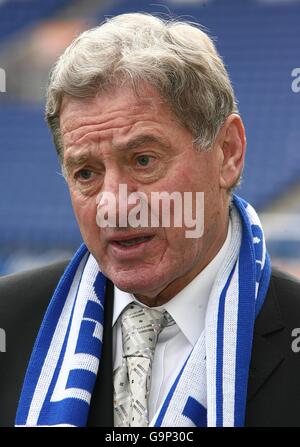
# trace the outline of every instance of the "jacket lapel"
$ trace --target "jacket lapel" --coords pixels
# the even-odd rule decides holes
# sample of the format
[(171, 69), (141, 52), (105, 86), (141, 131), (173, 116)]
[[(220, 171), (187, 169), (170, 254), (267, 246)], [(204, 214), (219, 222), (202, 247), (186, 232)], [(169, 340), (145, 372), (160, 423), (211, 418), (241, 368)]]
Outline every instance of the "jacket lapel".
[(256, 320), (254, 330), (252, 353), (251, 362), (249, 373), (248, 390), (248, 402), (264, 384), (278, 365), (283, 361), (284, 357), (282, 352), (274, 342), (272, 337), (280, 331), (284, 329), (277, 298), (273, 279), (272, 276), (266, 297), (265, 302)]
[(90, 426), (109, 427), (113, 427), (113, 375), (112, 352), (112, 322), (114, 293), (114, 287), (112, 282), (107, 279), (107, 285), (104, 310), (104, 321), (102, 354), (95, 386), (93, 391), (87, 425)]

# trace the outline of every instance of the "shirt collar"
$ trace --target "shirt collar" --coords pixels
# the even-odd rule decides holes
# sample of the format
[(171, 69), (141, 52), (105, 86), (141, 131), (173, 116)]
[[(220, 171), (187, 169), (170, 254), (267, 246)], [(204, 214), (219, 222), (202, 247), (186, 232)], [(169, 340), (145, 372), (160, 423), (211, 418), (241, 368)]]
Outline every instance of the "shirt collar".
[[(192, 346), (195, 345), (204, 328), (206, 310), (209, 297), (216, 275), (226, 255), (227, 250), (230, 243), (231, 235), (231, 223), (229, 219), (228, 231), (226, 239), (223, 245), (217, 254), (209, 264), (183, 289), (169, 301), (162, 306), (154, 307), (154, 309), (161, 310), (167, 310)], [(132, 294), (122, 291), (114, 285), (114, 299), (113, 324), (114, 325), (125, 307), (133, 301), (137, 302), (143, 306)]]

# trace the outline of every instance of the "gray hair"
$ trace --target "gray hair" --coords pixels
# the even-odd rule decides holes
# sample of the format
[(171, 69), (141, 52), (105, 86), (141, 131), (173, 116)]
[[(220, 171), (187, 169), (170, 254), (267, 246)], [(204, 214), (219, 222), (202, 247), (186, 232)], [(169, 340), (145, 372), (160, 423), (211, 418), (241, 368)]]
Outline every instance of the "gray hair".
[(63, 148), (59, 119), (61, 103), (64, 95), (80, 98), (92, 97), (112, 87), (128, 84), (135, 90), (140, 81), (146, 81), (155, 88), (167, 103), (182, 125), (191, 131), (196, 146), (204, 150), (210, 147), (227, 116), (234, 112), (238, 112), (233, 90), (227, 71), (210, 37), (196, 25), (174, 20), (167, 20), (141, 13), (124, 14), (108, 19), (103, 24), (80, 34), (59, 58), (51, 73), (47, 93), (46, 118), (52, 133), (59, 157), (63, 162)]

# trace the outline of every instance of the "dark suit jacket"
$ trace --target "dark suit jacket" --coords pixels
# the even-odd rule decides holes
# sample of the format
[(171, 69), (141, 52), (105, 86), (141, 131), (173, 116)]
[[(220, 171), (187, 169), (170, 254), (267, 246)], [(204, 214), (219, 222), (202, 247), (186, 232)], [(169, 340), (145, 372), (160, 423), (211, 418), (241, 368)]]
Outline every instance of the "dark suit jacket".
[[(300, 282), (278, 271), (273, 271), (269, 288), (265, 302), (255, 324), (252, 357), (249, 375), (246, 426), (300, 426), (300, 353), (292, 351), (292, 330), (300, 327)], [(13, 426), (20, 394), (30, 354), (44, 314), (52, 294), (67, 263), (62, 262), (41, 269), (10, 276), (0, 279), (0, 327), (6, 331), (6, 352), (0, 353), (0, 426)], [(103, 355), (91, 403), (88, 425), (113, 427), (112, 382), (112, 329), (113, 285), (109, 280), (106, 300), (103, 348)], [(297, 340), (293, 343), (297, 346)]]

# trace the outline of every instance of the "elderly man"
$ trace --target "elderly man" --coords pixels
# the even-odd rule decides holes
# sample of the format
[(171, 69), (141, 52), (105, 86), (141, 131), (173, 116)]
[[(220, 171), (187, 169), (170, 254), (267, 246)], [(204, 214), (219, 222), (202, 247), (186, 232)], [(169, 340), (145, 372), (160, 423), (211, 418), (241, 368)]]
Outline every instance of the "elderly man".
[[(176, 21), (167, 21), (145, 14), (128, 14), (115, 17), (79, 36), (58, 60), (50, 77), (46, 113), (84, 242), (67, 267), (64, 263), (2, 279), (1, 285), (1, 326), (7, 333), (7, 353), (2, 354), (0, 420), (2, 425), (35, 426), (107, 426), (113, 427), (164, 426), (179, 427), (212, 426), (263, 426), (300, 425), (300, 358), (293, 346), (292, 330), (300, 325), (300, 287), (297, 281), (271, 269), (260, 222), (253, 208), (232, 192), (242, 173), (246, 142), (244, 129), (226, 70), (210, 38), (196, 26)], [(188, 234), (187, 212), (196, 217), (194, 223), (202, 228), (201, 234)], [(172, 198), (167, 205), (162, 200), (155, 212), (151, 196), (158, 193)], [(186, 193), (191, 200), (185, 207)], [(185, 217), (180, 226), (177, 217)]]

